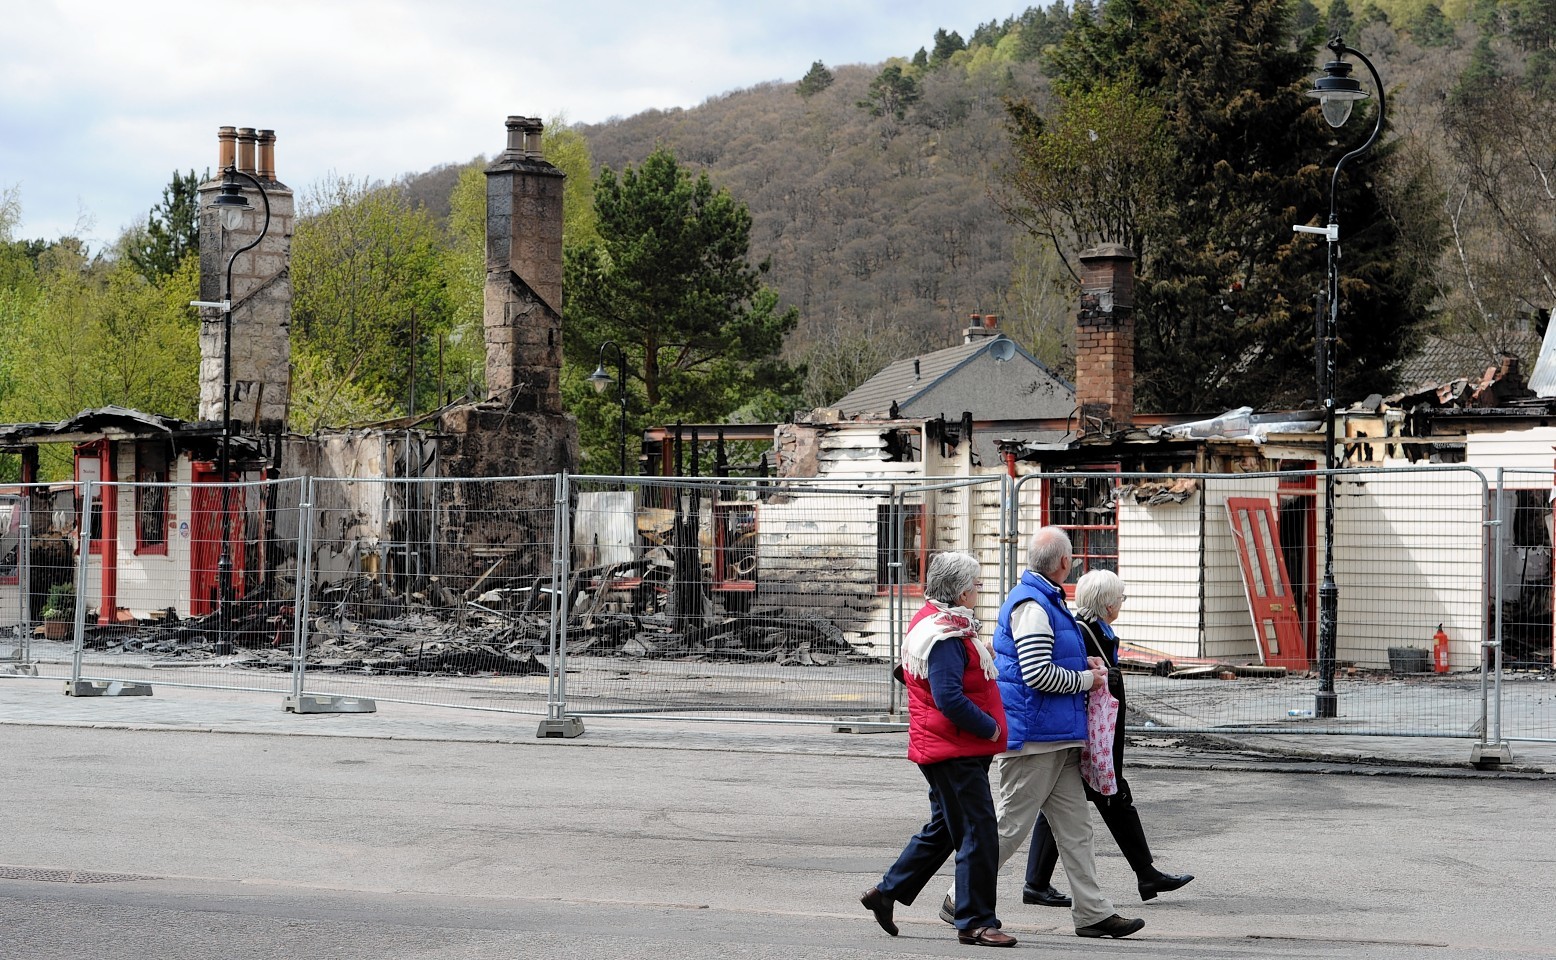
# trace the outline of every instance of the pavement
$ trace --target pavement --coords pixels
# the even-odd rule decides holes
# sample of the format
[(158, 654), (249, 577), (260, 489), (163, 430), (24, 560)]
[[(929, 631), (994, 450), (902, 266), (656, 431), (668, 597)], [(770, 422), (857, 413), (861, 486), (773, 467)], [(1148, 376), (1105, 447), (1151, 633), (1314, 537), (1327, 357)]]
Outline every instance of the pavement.
[[(374, 713), (298, 714), (286, 712), (282, 695), (157, 684), (152, 696), (64, 696), (64, 681), (0, 673), (0, 724), (112, 729), (479, 743), (534, 743), (543, 715), (393, 702), (378, 704)], [(1244, 769), (1375, 775), (1556, 778), (1556, 742), (1515, 741), (1508, 744), (1512, 760), (1480, 770), (1471, 762), (1474, 737), (1376, 736), (1312, 733), (1224, 735), (1145, 729), (1131, 732), (1130, 766), (1147, 768)], [(583, 716), (584, 733), (569, 743), (590, 746), (900, 758), (905, 752), (905, 732), (838, 733), (830, 721), (661, 719), (648, 716)]]
[[(125, 958), (287, 960), (300, 954), (350, 960), (501, 960), (566, 957), (576, 960), (871, 960), (968, 955), (936, 915), (938, 886), (896, 912), (902, 936), (886, 937), (857, 901), (925, 815), (923, 780), (905, 759), (905, 733), (837, 734), (831, 724), (584, 716), (581, 737), (537, 738), (541, 713), (463, 709), (380, 700), (375, 714), (287, 714), (283, 695), (156, 683), (153, 696), (65, 697), (63, 680), (0, 674), (0, 729), (9, 776), (0, 779), (0, 808), (8, 811), (0, 863), (0, 919), (6, 960), (118, 960)], [(1325, 735), (1294, 721), (1292, 735), (1213, 736), (1143, 729), (1128, 754), (1133, 789), (1148, 800), (1152, 849), (1165, 868), (1195, 873), (1191, 886), (1148, 903), (1137, 902), (1128, 865), (1109, 842), (1097, 845), (1097, 872), (1123, 915), (1149, 918), (1142, 934), (1117, 943), (1076, 939), (1072, 914), (1020, 903), (1021, 858), (1000, 877), (1000, 919), (1025, 949), (1108, 960), (1264, 960), (1517, 960), (1552, 955), (1556, 833), (1544, 827), (1556, 745), (1513, 743), (1513, 762), (1493, 773), (1469, 765), (1470, 738)], [(1237, 685), (1204, 687), (1224, 700)]]

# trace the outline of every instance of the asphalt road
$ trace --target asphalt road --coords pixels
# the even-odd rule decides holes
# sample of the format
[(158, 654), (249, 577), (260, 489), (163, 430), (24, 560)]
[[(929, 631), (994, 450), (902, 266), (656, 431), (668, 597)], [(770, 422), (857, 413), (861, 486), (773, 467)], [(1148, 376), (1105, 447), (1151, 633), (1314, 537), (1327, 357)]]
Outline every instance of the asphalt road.
[[(856, 902), (928, 812), (921, 778), (902, 758), (762, 750), (627, 746), (556, 740), (510, 743), (402, 741), (0, 725), (6, 772), (0, 791), (0, 955), (9, 960), (44, 958), (723, 958), (870, 958), (980, 954), (934, 917), (938, 896), (898, 910), (903, 936), (889, 939)], [(1075, 938), (1067, 911), (1021, 905), (1018, 861), (1002, 874), (1001, 916), (1024, 950), (1053, 956), (1199, 958), (1520, 958), (1556, 956), (1556, 831), (1549, 830), (1550, 780), (1379, 776), (1143, 767), (1130, 775), (1162, 867), (1199, 876), (1184, 890), (1141, 905), (1127, 867), (1099, 825), (1099, 872), (1124, 916), (1145, 916), (1147, 928), (1131, 940), (1098, 942)]]

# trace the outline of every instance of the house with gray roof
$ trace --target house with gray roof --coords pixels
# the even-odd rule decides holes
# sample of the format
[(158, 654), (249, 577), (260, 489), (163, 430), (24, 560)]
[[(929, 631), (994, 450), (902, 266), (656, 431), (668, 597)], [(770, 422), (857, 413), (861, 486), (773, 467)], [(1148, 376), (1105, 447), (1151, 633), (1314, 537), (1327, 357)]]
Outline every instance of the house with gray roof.
[[(1076, 411), (1075, 387), (998, 330), (997, 316), (972, 315), (961, 344), (923, 355), (893, 362), (832, 405), (844, 419), (862, 417), (943, 419), (954, 420), (969, 412), (978, 421), (1003, 421), (1015, 426), (1021, 421), (1066, 419)], [(983, 463), (994, 463), (996, 437), (975, 438), (975, 453)], [(1016, 430), (1012, 433), (1034, 442), (1059, 438), (1052, 430)]]

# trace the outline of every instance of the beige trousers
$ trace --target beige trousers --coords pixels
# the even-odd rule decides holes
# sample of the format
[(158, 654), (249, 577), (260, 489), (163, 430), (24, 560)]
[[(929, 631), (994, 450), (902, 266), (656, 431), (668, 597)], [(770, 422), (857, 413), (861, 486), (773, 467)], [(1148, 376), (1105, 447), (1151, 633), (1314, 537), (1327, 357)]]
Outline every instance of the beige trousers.
[(1073, 901), (1072, 916), (1076, 928), (1097, 923), (1116, 913), (1113, 903), (1103, 895), (1098, 884), (1092, 844), (1091, 804), (1085, 798), (1079, 766), (1079, 747), (1048, 752), (996, 758), (993, 765), (998, 772), (998, 790), (995, 796), (999, 837), (999, 862), (1001, 867), (1031, 835), (1040, 810), (1051, 825)]

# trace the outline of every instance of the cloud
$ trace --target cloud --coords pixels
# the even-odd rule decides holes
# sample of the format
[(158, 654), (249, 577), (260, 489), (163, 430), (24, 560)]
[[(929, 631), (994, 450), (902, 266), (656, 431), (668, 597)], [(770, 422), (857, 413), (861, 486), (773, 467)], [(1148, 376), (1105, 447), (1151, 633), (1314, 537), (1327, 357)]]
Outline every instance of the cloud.
[(20, 187), (22, 217), (16, 236), (53, 238), (74, 232), (83, 209), (96, 221), (87, 239), (100, 248), (157, 202), (174, 169), (203, 171), (216, 165), (216, 129), (223, 124), (275, 129), (278, 177), (299, 191), (331, 172), (380, 180), (501, 150), (506, 115), (521, 114), (589, 123), (657, 108), (690, 107), (721, 93), (767, 81), (798, 79), (816, 58), (829, 64), (872, 63), (928, 45), (939, 26), (969, 35), (980, 20), (1003, 19), (1014, 11), (1004, 3), (861, 0), (800, 0), (778, 4), (702, 0), (579, 0), (566, 4), (496, 0), (271, 0), (243, 3), (232, 0), (38, 1), (7, 10), (7, 33), (16, 40), (0, 63), (0, 187)]

